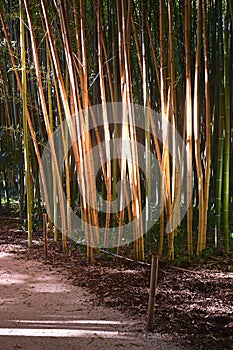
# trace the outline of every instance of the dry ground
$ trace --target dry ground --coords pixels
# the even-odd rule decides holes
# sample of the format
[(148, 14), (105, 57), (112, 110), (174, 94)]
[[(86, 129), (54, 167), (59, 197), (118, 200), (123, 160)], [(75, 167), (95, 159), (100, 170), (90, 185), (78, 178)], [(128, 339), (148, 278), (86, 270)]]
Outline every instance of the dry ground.
[[(150, 268), (115, 260), (104, 255), (96, 257), (94, 266), (87, 266), (83, 254), (77, 249), (71, 248), (69, 254), (63, 252), (60, 244), (50, 241), (47, 262), (43, 261), (43, 244), (41, 236), (36, 233), (33, 248), (27, 248), (25, 235), (20, 228), (18, 221), (0, 218), (0, 237), (2, 256), (0, 263), (2, 278), (12, 276), (8, 284), (0, 284), (1, 292), (1, 330), (9, 327), (14, 333), (18, 328), (24, 330), (25, 336), (0, 334), (0, 341), (15, 343), (15, 347), (7, 347), (3, 349), (31, 349), (29, 345), (21, 345), (20, 341), (33, 341), (33, 349), (37, 350), (35, 344), (49, 350), (56, 347), (68, 349), (101, 349), (123, 348), (128, 350), (135, 349), (210, 349), (233, 349), (233, 257), (217, 256), (210, 258), (203, 266), (193, 263), (183, 269), (160, 264), (155, 313), (155, 327), (157, 334), (147, 336), (144, 331), (146, 318), (149, 286)], [(30, 329), (35, 330), (40, 334), (31, 335)], [(15, 322), (18, 318), (23, 322)], [(52, 287), (58, 290), (53, 291)]]

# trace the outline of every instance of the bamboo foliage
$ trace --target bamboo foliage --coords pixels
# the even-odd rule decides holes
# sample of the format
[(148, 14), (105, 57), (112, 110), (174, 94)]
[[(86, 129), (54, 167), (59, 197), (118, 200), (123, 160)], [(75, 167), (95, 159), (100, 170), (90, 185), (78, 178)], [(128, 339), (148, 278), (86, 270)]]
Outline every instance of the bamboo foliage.
[[(15, 11), (20, 10), (21, 20), (18, 15), (10, 16), (6, 11), (11, 7), (7, 2), (0, 12), (3, 37), (0, 56), (1, 104), (2, 119), (11, 140), (11, 148), (24, 148), (28, 203), (27, 221), (31, 232), (33, 210), (41, 202), (37, 177), (40, 172), (49, 217), (54, 217), (54, 239), (58, 240), (59, 234), (57, 226), (61, 217), (63, 246), (66, 250), (66, 236), (72, 237), (73, 229), (71, 215), (78, 208), (82, 222), (80, 230), (85, 232), (87, 261), (92, 262), (94, 254), (93, 247), (108, 246), (114, 226), (118, 244), (117, 253), (122, 252), (124, 224), (133, 221), (134, 242), (129, 246), (136, 260), (144, 259), (145, 254), (157, 250), (160, 257), (165, 253), (167, 259), (174, 260), (180, 242), (180, 235), (186, 222), (186, 240), (184, 244), (189, 256), (200, 253), (213, 243), (211, 217), (216, 217), (216, 242), (220, 246), (223, 239), (226, 253), (230, 248), (232, 183), (231, 179), (232, 121), (232, 6), (231, 1), (203, 0), (177, 2), (170, 0), (157, 0), (153, 2), (130, 0), (60, 1), (37, 0), (38, 12), (29, 0), (16, 2)], [(56, 160), (57, 154), (52, 141), (53, 131), (60, 125), (62, 134), (61, 149), (65, 152), (64, 171), (61, 178)], [(45, 170), (42, 165), (41, 154), (46, 140), (51, 141), (53, 163), (51, 179), (46, 183)], [(144, 244), (143, 228), (151, 227), (150, 214), (153, 193), (160, 197), (160, 217), (151, 229)], [(165, 234), (166, 224), (175, 217), (174, 223), (180, 221), (184, 197), (192, 198), (185, 219), (176, 229)], [(140, 103), (144, 109), (143, 131), (136, 127), (137, 116), (133, 108)], [(157, 184), (156, 176), (149, 154), (156, 157), (160, 171), (160, 189), (154, 188)], [(23, 170), (15, 183), (21, 183), (21, 213), (23, 206)], [(52, 184), (53, 205), (50, 211), (47, 187)], [(186, 194), (182, 193), (180, 178), (186, 171)], [(176, 129), (181, 136), (185, 146), (179, 150)], [(160, 112), (161, 120), (155, 125), (153, 110)], [(92, 148), (98, 146), (98, 160), (93, 157)], [(145, 163), (145, 173), (140, 169), (139, 162), (142, 157)], [(100, 102), (100, 116), (96, 115), (94, 106)], [(113, 212), (115, 200), (119, 202), (119, 211)], [(143, 156), (139, 152), (139, 142), (144, 146)], [(9, 100), (8, 91), (12, 91), (15, 101)], [(23, 143), (16, 131), (17, 127), (24, 137)], [(115, 108), (114, 102), (121, 102), (123, 107)], [(7, 172), (4, 168), (3, 180), (7, 182)], [(121, 183), (117, 200), (117, 182)], [(122, 124), (118, 119), (118, 112), (122, 114)], [(20, 121), (21, 106), (24, 124)], [(112, 111), (114, 122), (108, 120)], [(157, 130), (157, 125), (162, 125), (163, 130)], [(96, 166), (100, 161), (101, 166), (97, 172)], [(11, 64), (5, 58), (9, 53)], [(187, 164), (187, 169), (182, 170), (183, 163)], [(70, 139), (72, 147), (67, 151)], [(171, 136), (168, 126), (173, 127)]]

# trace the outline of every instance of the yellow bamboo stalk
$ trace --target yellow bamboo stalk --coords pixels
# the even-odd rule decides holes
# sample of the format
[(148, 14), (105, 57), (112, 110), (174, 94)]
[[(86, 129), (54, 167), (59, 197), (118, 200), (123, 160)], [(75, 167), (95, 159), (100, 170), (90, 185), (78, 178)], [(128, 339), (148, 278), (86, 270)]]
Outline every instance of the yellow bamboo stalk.
[[(210, 96), (209, 73), (208, 50), (208, 44), (207, 21), (207, 7), (206, 0), (204, 0), (203, 5), (203, 17), (204, 27), (203, 31), (204, 35), (203, 37), (204, 45), (204, 58), (205, 80), (205, 116), (206, 122), (205, 120), (206, 126), (206, 148), (205, 171), (204, 194), (204, 209), (203, 228), (204, 242), (206, 242), (207, 223), (208, 213), (209, 199), (210, 179), (211, 157), (211, 149), (210, 140), (211, 136), (210, 115)], [(204, 244), (204, 249), (206, 248), (206, 244)]]
[(131, 154), (129, 151), (129, 159), (127, 163), (129, 171), (129, 179), (131, 183), (132, 197), (132, 209), (134, 224), (134, 239), (135, 259), (142, 258), (144, 257), (144, 244), (142, 244), (140, 237), (142, 238), (142, 232), (140, 231), (142, 228), (140, 221), (142, 218), (140, 214), (141, 212), (141, 203), (140, 182), (137, 150), (136, 133), (134, 119), (134, 112), (132, 108), (132, 88), (131, 79), (129, 54), (130, 50), (129, 45), (129, 32), (130, 16), (131, 6), (128, 7), (128, 11), (126, 11), (125, 4), (122, 0), (122, 9), (121, 13), (122, 17), (122, 30), (123, 48), (124, 58), (126, 95), (125, 96), (128, 110), (129, 130), (129, 135), (131, 142)]
[[(85, 231), (87, 234), (87, 242), (89, 242), (87, 250), (87, 258), (90, 263), (92, 259), (92, 248), (89, 244), (93, 244), (92, 239), (92, 232), (90, 232), (88, 227), (87, 222), (91, 216), (87, 213), (88, 209), (86, 201), (86, 188), (85, 183), (86, 175), (86, 170), (83, 163), (83, 157), (85, 150), (84, 140), (80, 137), (77, 138), (76, 129), (80, 136), (84, 126), (83, 114), (78, 112), (81, 111), (81, 106), (78, 93), (78, 86), (75, 72), (73, 68), (72, 55), (70, 51), (69, 40), (68, 42), (64, 36), (66, 58), (69, 71), (70, 83), (71, 89), (74, 96), (73, 100), (74, 102), (74, 117), (79, 115), (78, 119), (72, 117), (68, 101), (68, 99), (62, 75), (59, 61), (54, 39), (52, 34), (51, 25), (49, 21), (47, 10), (44, 0), (41, 0), (42, 8), (51, 51), (54, 66), (58, 81), (62, 101), (66, 119), (68, 125), (76, 164), (79, 183), (83, 195), (82, 200), (83, 217), (85, 222)], [(66, 28), (63, 10), (58, 7), (61, 23), (64, 28), (63, 34), (66, 33)]]
[(106, 96), (104, 79), (103, 62), (102, 54), (103, 44), (103, 39), (101, 19), (101, 8), (102, 4), (101, 0), (98, 0), (97, 8), (96, 9), (97, 23), (98, 45), (98, 58), (99, 70), (100, 88), (102, 105), (103, 121), (105, 144), (106, 158), (107, 162), (106, 166), (107, 172), (106, 184), (107, 196), (106, 219), (105, 226), (105, 239), (104, 246), (107, 247), (108, 245), (108, 233), (110, 225), (110, 213), (112, 197), (111, 188), (112, 188), (111, 183), (111, 165), (110, 142), (110, 136), (108, 120), (106, 102)]
[(198, 184), (198, 190), (199, 212), (198, 229), (198, 233), (197, 254), (200, 254), (203, 249), (204, 245), (203, 239), (204, 239), (203, 235), (204, 215), (203, 183), (203, 179), (201, 159), (200, 148), (200, 97), (199, 93), (200, 87), (200, 73), (201, 51), (201, 40), (202, 32), (201, 30), (202, 26), (201, 15), (202, 9), (200, 0), (198, 0), (197, 5), (197, 44), (196, 59), (195, 68), (194, 91), (194, 101), (193, 116), (194, 132), (195, 154)]
[[(151, 131), (153, 138), (157, 155), (159, 165), (161, 166), (162, 161), (160, 148), (157, 136), (156, 128), (155, 126), (151, 108), (151, 104), (148, 85), (146, 83), (144, 71), (145, 71), (145, 66), (143, 63), (144, 60), (143, 59), (142, 49), (139, 42), (133, 16), (131, 13), (131, 20), (136, 47), (139, 64), (141, 76), (144, 83), (143, 87), (145, 106), (146, 107), (145, 111), (146, 121), (145, 127), (147, 131), (146, 132), (147, 146), (150, 138), (149, 126), (151, 127)], [(158, 84), (161, 94), (160, 84), (160, 80), (158, 66), (153, 42), (148, 20), (145, 14), (145, 18), (147, 29), (149, 35), (153, 53), (153, 59), (157, 75)], [(150, 180), (150, 176), (149, 171), (146, 177), (148, 182)], [(160, 226), (161, 231), (165, 230), (162, 222)], [(161, 215), (161, 220), (165, 219)], [(162, 238), (159, 242), (163, 242)], [(139, 243), (142, 244), (142, 239)], [(149, 168), (149, 163), (148, 166)]]
[[(150, 150), (151, 152), (150, 141), (150, 119), (148, 107), (150, 107), (149, 95), (147, 77), (146, 53), (145, 32), (145, 25), (146, 17), (144, 5), (142, 2), (142, 29), (141, 33), (142, 53), (142, 72), (143, 94), (143, 104), (144, 108), (145, 126), (145, 142), (146, 164), (146, 185), (145, 194), (146, 198), (145, 209), (145, 231), (148, 232), (148, 226), (150, 223), (151, 217), (150, 219), (151, 196), (152, 185), (151, 184), (151, 161), (150, 157), (151, 155)], [(144, 243), (142, 239), (140, 241), (141, 248)]]
[[(91, 144), (91, 139), (89, 129), (87, 107), (88, 109), (88, 97), (87, 74), (87, 63), (86, 50), (85, 29), (84, 6), (83, 0), (80, 0), (80, 32), (81, 42), (82, 56), (83, 78), (83, 89), (82, 93), (83, 95), (83, 102), (85, 125), (87, 131), (86, 135), (86, 139), (85, 146), (86, 153), (90, 151), (92, 147)], [(89, 162), (86, 169), (87, 173), (86, 181), (86, 185), (90, 187), (89, 196), (91, 203), (92, 208), (97, 208), (97, 203), (95, 187), (94, 166), (94, 162), (92, 157), (90, 157)], [(98, 245), (99, 240), (98, 219), (98, 213), (97, 209), (91, 209), (90, 218), (91, 219), (90, 223), (92, 223), (94, 227), (95, 232), (89, 232), (90, 236), (90, 243), (87, 249), (87, 253), (89, 262), (93, 261), (92, 260), (93, 254), (93, 250), (91, 244), (93, 240), (93, 234), (95, 234), (95, 238)]]
[(41, 75), (40, 68), (38, 53), (36, 43), (34, 31), (32, 23), (31, 15), (28, 3), (28, 0), (24, 0), (24, 3), (27, 15), (28, 23), (30, 31), (31, 42), (32, 46), (33, 59), (34, 61), (36, 74), (38, 82), (39, 93), (40, 95), (41, 105), (43, 113), (46, 129), (47, 134), (50, 141), (51, 152), (53, 161), (53, 163), (56, 174), (58, 189), (59, 198), (61, 213), (62, 228), (63, 248), (66, 249), (66, 219), (65, 215), (64, 206), (63, 191), (59, 172), (55, 149), (50, 126), (49, 119), (44, 92)]
[[(161, 103), (161, 114), (163, 119), (167, 121), (167, 125), (164, 125), (163, 128), (168, 127), (170, 120), (169, 121), (170, 109), (170, 88), (168, 97), (167, 98), (166, 79), (166, 66), (165, 53), (164, 30), (164, 19), (165, 5), (164, 0), (160, 0), (160, 69)], [(164, 131), (163, 149), (162, 164), (162, 172), (165, 177), (165, 191), (161, 188), (161, 198), (165, 195), (166, 212), (167, 222), (170, 217), (172, 212), (171, 201), (171, 182), (170, 163), (169, 146), (168, 129)], [(174, 256), (174, 232), (170, 232), (168, 235), (168, 258), (173, 260)], [(160, 236), (162, 237), (163, 233), (162, 232), (163, 228), (163, 223), (160, 227)], [(163, 208), (160, 209), (163, 210)]]
[[(70, 207), (71, 205), (71, 196), (70, 181), (70, 177), (69, 160), (70, 156), (69, 155), (70, 153), (69, 150), (65, 156), (65, 160), (66, 188), (67, 212), (66, 210), (67, 220), (67, 236), (69, 237), (71, 233), (72, 228), (71, 219)], [(68, 148), (69, 132), (67, 124), (66, 123), (64, 130), (64, 135), (65, 141), (64, 139), (65, 146), (64, 144), (66, 151)], [(65, 78), (66, 90), (68, 94), (69, 88), (69, 78), (67, 66), (66, 67), (66, 74)], [(73, 104), (73, 98), (72, 89), (70, 92), (70, 106), (72, 115), (74, 114), (73, 109), (74, 109)]]
[[(177, 143), (176, 136), (176, 120), (177, 116), (176, 109), (176, 76), (175, 72), (174, 51), (174, 46), (173, 23), (173, 8), (172, 1), (170, 0), (168, 2), (168, 27), (169, 32), (168, 37), (168, 44), (169, 48), (168, 52), (169, 60), (170, 84), (169, 89), (170, 93), (169, 114), (168, 119), (172, 126), (173, 126), (172, 145), (168, 145), (170, 149), (172, 146), (172, 152), (170, 151), (172, 155), (172, 165), (170, 185), (171, 186), (170, 210), (170, 215), (180, 217), (180, 212), (178, 206), (174, 204), (178, 201), (180, 192), (180, 187), (178, 163), (177, 158), (178, 156), (176, 144)], [(173, 230), (169, 233), (170, 237), (170, 243), (171, 247), (169, 256), (172, 261), (174, 258), (174, 237), (176, 232)]]
[[(48, 39), (47, 35), (45, 39), (46, 41), (47, 56), (48, 62), (48, 67), (52, 66), (51, 69), (56, 98), (57, 108), (60, 125), (61, 130), (62, 146), (64, 150), (64, 154), (66, 153), (67, 145), (67, 124), (64, 131), (63, 123), (61, 107), (59, 92), (58, 85), (56, 80), (56, 76), (53, 63), (52, 56)], [(57, 195), (57, 188), (56, 181), (54, 181), (53, 184), (54, 206), (54, 240), (57, 241), (58, 237), (57, 218), (58, 220)], [(70, 189), (69, 188), (70, 179), (69, 178), (69, 165), (67, 161), (68, 155), (65, 159), (66, 187), (67, 185), (66, 192), (69, 198)], [(70, 214), (70, 209), (67, 205), (67, 222), (68, 234), (71, 229)], [(52, 100), (49, 103), (49, 109), (50, 123), (52, 126)], [(40, 12), (40, 16), (44, 33), (46, 30), (41, 11)], [(51, 219), (49, 217), (49, 223), (51, 228), (52, 224)], [(66, 139), (65, 136), (65, 130), (66, 132)], [(50, 93), (51, 96), (51, 90)]]
[[(51, 131), (52, 133), (53, 131), (53, 116), (52, 99), (51, 82), (51, 78), (50, 74), (51, 74), (50, 64), (48, 48), (48, 43), (46, 39), (47, 55), (47, 80), (48, 100), (48, 112)], [(58, 215), (57, 206), (57, 191), (56, 176), (53, 164), (52, 166), (52, 172), (53, 192), (53, 203), (54, 231), (54, 239), (57, 235), (57, 224)], [(49, 223), (51, 235), (53, 232), (53, 226), (51, 218), (49, 218)]]
[[(192, 117), (192, 102), (191, 79), (191, 74), (190, 51), (190, 0), (185, 0), (185, 51), (186, 73), (186, 102), (185, 100), (186, 106), (185, 110), (186, 120), (186, 142), (187, 146), (186, 150), (187, 154), (187, 197), (192, 198), (193, 183), (192, 179), (193, 175), (192, 168), (192, 124), (193, 126)], [(188, 247), (188, 251), (189, 255), (193, 255), (192, 231), (192, 201), (191, 199), (188, 207), (187, 216), (187, 231)]]

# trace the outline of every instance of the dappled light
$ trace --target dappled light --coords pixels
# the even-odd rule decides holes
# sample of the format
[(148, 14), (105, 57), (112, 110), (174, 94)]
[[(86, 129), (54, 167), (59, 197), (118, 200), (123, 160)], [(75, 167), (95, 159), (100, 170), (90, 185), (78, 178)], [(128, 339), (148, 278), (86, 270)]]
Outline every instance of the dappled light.
[(133, 339), (132, 334), (123, 331), (123, 327), (121, 331), (117, 330), (113, 331), (116, 326), (126, 326), (130, 324), (135, 324), (132, 322), (126, 322), (106, 320), (88, 320), (84, 319), (74, 320), (75, 319), (51, 320), (47, 319), (45, 320), (10, 320), (7, 322), (14, 324), (16, 328), (7, 328), (9, 327), (0, 328), (0, 335), (9, 336), (17, 336), (40, 337), (90, 337), (92, 336), (97, 337), (108, 338)]
[(39, 324), (45, 325), (43, 324), (59, 325), (64, 324), (64, 325), (68, 324), (72, 324), (77, 325), (75, 324), (92, 325), (124, 325), (129, 324), (123, 322), (117, 321), (97, 320), (66, 320), (62, 321), (56, 320), (12, 320), (12, 322), (15, 322), (21, 324), (34, 324), (41, 325)]
[[(126, 332), (129, 327), (134, 333), (143, 329), (143, 323), (127, 319), (121, 319), (104, 315), (101, 310), (97, 317), (92, 313), (97, 302), (107, 307), (119, 308), (124, 312), (130, 312), (138, 317), (146, 317), (149, 288), (149, 264), (135, 265), (132, 260), (125, 260), (121, 267), (116, 265), (114, 256), (103, 255), (101, 263), (99, 259), (94, 266), (85, 266), (83, 258), (78, 250), (72, 252), (72, 257), (63, 253), (56, 243), (49, 241), (49, 255), (42, 266), (34, 265), (33, 260), (43, 261), (43, 246), (38, 238), (37, 244), (28, 251), (25, 243), (14, 245), (14, 240), (17, 241), (18, 233), (12, 233), (10, 243), (17, 255), (9, 265), (12, 254), (6, 250), (7, 245), (8, 233), (0, 235), (6, 251), (0, 253), (1, 280), (4, 284), (7, 276), (7, 285), (0, 283), (1, 293), (0, 305), (2, 313), (0, 325), (4, 325), (2, 332), (9, 339), (11, 330), (15, 338), (36, 338), (35, 330), (41, 330), (39, 339), (50, 338), (52, 329), (55, 338), (84, 339), (88, 340), (88, 336), (98, 340), (105, 339), (118, 339), (124, 341), (131, 338), (131, 332)], [(227, 344), (228, 337), (231, 333), (233, 314), (232, 291), (232, 281), (233, 273), (227, 270), (231, 263), (230, 258), (215, 257), (199, 270), (192, 265), (185, 267), (177, 267), (169, 268), (165, 265), (159, 268), (159, 283), (157, 289), (155, 311), (155, 320), (156, 330), (175, 333), (183, 332), (189, 334), (189, 339), (193, 339), (189, 329), (189, 325), (198, 332), (212, 334), (217, 339), (221, 339), (222, 344)], [(76, 293), (69, 297), (72, 290), (71, 284), (89, 289), (91, 297), (86, 305), (88, 312), (84, 317), (83, 313), (84, 307), (83, 298), (87, 294), (84, 290), (82, 296)], [(22, 307), (25, 313), (24, 317), (4, 317), (6, 309), (16, 310)], [(69, 283), (61, 283), (63, 278), (58, 279), (57, 270), (62, 278), (63, 272), (67, 276)], [(216, 261), (219, 265), (218, 269), (212, 270), (207, 266), (217, 266)], [(212, 338), (208, 336), (205, 341), (209, 343)], [(37, 316), (32, 314), (32, 304)], [(54, 304), (49, 301), (50, 295), (54, 300)], [(23, 293), (19, 293), (19, 287), (24, 289)], [(21, 233), (23, 243), (26, 236)], [(18, 328), (23, 329), (20, 336), (20, 330), (13, 331)], [(60, 308), (64, 303), (65, 312)], [(10, 281), (16, 282), (11, 285)]]
[[(13, 273), (10, 269), (10, 267), (5, 271), (0, 271), (0, 285), (5, 286), (9, 285), (10, 286), (14, 285), (19, 284), (27, 283), (27, 287), (34, 290), (34, 292), (53, 293), (57, 293), (68, 292), (69, 290), (68, 286), (62, 286), (58, 283), (55, 282), (53, 277), (51, 276), (35, 277), (32, 283), (28, 276), (28, 271), (24, 272)], [(1, 252), (0, 257), (0, 269), (1, 267), (4, 259), (8, 259), (11, 255), (7, 253)]]
[(11, 275), (13, 274), (9, 273), (5, 272), (7, 273), (1, 274), (1, 278), (0, 283), (2, 285), (9, 285), (21, 283), (25, 283), (24, 282), (27, 277), (27, 276), (21, 274), (17, 274), (13, 276)]
[(113, 0), (0, 0), (0, 308), (0, 350), (148, 350), (229, 350), (233, 348), (233, 0)]
[(5, 336), (40, 337), (83, 337), (88, 338), (92, 336), (96, 337), (109, 338), (117, 338), (124, 339), (128, 337), (132, 340), (134, 339), (132, 335), (119, 334), (119, 332), (107, 331), (86, 330), (72, 329), (54, 329), (48, 328), (50, 329), (32, 328), (0, 328), (0, 336)]

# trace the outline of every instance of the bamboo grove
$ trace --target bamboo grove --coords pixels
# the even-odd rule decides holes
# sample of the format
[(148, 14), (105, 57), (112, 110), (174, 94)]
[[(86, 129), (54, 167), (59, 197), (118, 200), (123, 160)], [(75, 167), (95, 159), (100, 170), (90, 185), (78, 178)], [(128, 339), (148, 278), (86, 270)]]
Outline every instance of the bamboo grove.
[[(41, 218), (45, 207), (49, 217), (50, 230), (56, 241), (61, 235), (63, 248), (67, 248), (67, 237), (72, 236), (71, 210), (78, 211), (84, 223), (84, 230), (87, 242), (87, 260), (91, 263), (93, 256), (93, 242), (99, 242), (99, 229), (104, 226), (104, 241), (107, 242), (109, 229), (115, 226), (118, 243), (117, 253), (122, 252), (121, 233), (124, 223), (137, 218), (133, 227), (134, 237), (131, 249), (136, 260), (143, 260), (145, 255), (155, 251), (171, 260), (179, 253), (177, 247), (181, 236), (184, 248), (183, 253), (190, 256), (199, 255), (208, 247), (221, 247), (228, 253), (232, 244), (233, 212), (232, 112), (233, 108), (233, 38), (232, 34), (233, 8), (231, 0), (184, 0), (180, 1), (170, 0), (140, 1), (110, 0), (35, 0), (9, 0), (1, 3), (0, 70), (0, 119), (0, 151), (1, 163), (0, 172), (1, 198), (9, 204), (12, 191), (16, 189), (19, 199), (21, 217), (27, 214), (28, 244), (32, 245), (32, 232), (34, 221)], [(167, 233), (165, 227), (175, 208), (175, 203), (179, 197), (178, 174), (166, 142), (160, 142), (154, 128), (150, 110), (155, 110), (178, 130), (185, 145), (185, 151), (180, 157), (186, 157), (186, 190), (191, 199), (181, 224)], [(154, 153), (164, 176), (160, 190), (164, 199), (159, 218), (145, 235), (141, 234), (143, 224), (140, 214), (144, 207), (147, 213), (153, 190), (153, 168), (148, 157), (144, 173), (137, 165), (121, 157), (118, 149), (113, 150), (116, 154), (110, 159), (110, 141), (123, 135), (130, 143), (129, 157), (136, 160), (139, 156), (138, 141), (148, 150)], [(65, 148), (70, 137), (72, 145), (65, 156), (62, 176), (60, 176), (55, 147), (51, 140), (51, 156), (53, 161), (51, 166), (52, 206), (49, 198), (48, 183), (43, 166), (42, 156), (45, 145), (59, 125), (61, 126), (61, 148)], [(107, 106), (118, 102), (130, 107), (134, 103), (146, 109), (144, 131), (136, 129), (129, 120), (124, 123), (109, 123)], [(130, 182), (130, 189), (122, 185), (119, 192), (121, 210), (114, 213), (107, 209), (105, 215), (98, 210), (96, 186), (109, 207), (116, 198), (118, 180)], [(84, 165), (83, 158), (96, 145), (104, 141), (106, 146), (104, 150), (99, 147), (100, 157), (107, 159), (95, 178), (93, 169), (94, 157), (90, 156)], [(103, 123), (101, 127), (95, 125), (95, 115), (91, 112), (96, 105), (100, 106), (103, 113)], [(86, 129), (85, 136), (76, 139), (76, 131)], [(65, 192), (68, 205), (64, 204), (63, 192)], [(133, 120), (134, 115), (131, 111), (128, 118)], [(40, 180), (43, 188), (43, 199), (40, 189)], [(87, 128), (91, 117), (92, 129)], [(74, 114), (79, 116), (78, 121), (73, 119)], [(61, 225), (59, 229), (57, 223), (60, 219)]]

